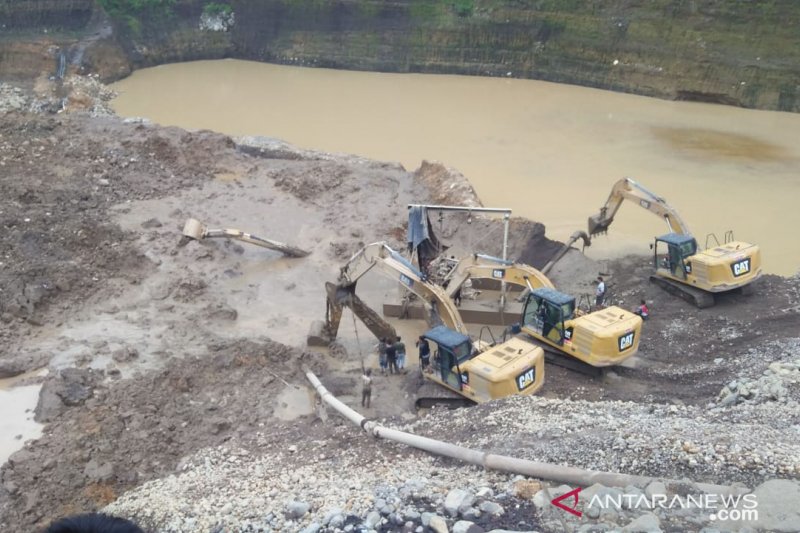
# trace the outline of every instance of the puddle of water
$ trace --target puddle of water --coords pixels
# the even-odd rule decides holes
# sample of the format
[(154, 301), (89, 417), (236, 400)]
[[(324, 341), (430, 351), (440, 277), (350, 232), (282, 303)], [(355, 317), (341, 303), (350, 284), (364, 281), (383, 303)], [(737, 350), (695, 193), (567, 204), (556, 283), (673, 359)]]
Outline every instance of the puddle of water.
[(34, 410), (38, 402), (41, 385), (14, 386), (28, 378), (46, 375), (47, 370), (45, 369), (20, 375), (12, 378), (0, 380), (0, 465), (5, 463), (14, 452), (22, 448), (25, 442), (40, 437), (44, 426), (34, 421)]
[(49, 372), (48, 368), (38, 369), (29, 371), (10, 378), (0, 379), (0, 391), (6, 391), (18, 386), (25, 381), (31, 378), (42, 377), (47, 376)]
[(274, 413), (277, 418), (284, 420), (293, 420), (299, 417), (309, 415), (314, 413), (314, 399), (312, 391), (309, 388), (288, 386), (277, 396), (275, 400), (276, 404)]

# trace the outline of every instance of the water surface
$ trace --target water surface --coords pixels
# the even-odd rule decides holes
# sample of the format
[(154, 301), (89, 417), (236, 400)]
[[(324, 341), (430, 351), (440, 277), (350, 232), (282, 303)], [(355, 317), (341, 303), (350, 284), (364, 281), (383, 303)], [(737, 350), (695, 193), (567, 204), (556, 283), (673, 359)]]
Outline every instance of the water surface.
[[(800, 242), (790, 231), (800, 226), (800, 115), (685, 102), (674, 102), (573, 86), (528, 80), (440, 75), (390, 74), (291, 67), (235, 60), (219, 60), (166, 65), (138, 71), (113, 87), (121, 94), (112, 104), (120, 115), (146, 117), (161, 124), (194, 129), (210, 129), (234, 135), (262, 135), (280, 138), (304, 148), (353, 153), (376, 159), (400, 162), (411, 171), (424, 159), (437, 160), (460, 170), (473, 184), (486, 207), (511, 207), (515, 214), (543, 222), (551, 238), (564, 239), (577, 229), (586, 229), (586, 219), (604, 203), (613, 183), (624, 176), (632, 177), (667, 199), (678, 211), (702, 246), (710, 232), (720, 236), (732, 229), (736, 238), (761, 245), (765, 271), (789, 276), (800, 268)], [(597, 237), (587, 253), (597, 259), (628, 253), (646, 253), (653, 236), (667, 232), (665, 223), (630, 202), (622, 207), (608, 235)]]

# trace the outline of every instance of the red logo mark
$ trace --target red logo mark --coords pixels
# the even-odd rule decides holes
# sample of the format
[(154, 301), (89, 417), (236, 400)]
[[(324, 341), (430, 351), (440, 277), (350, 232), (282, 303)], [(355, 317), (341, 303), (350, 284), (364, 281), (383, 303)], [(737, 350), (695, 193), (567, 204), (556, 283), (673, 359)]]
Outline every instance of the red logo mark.
[[(566, 493), (551, 500), (551, 504), (555, 505), (557, 507), (578, 517), (582, 517), (582, 512), (577, 510), (577, 505), (579, 501), (579, 494), (583, 488), (579, 487)], [(571, 497), (575, 499), (574, 500), (572, 506), (573, 507), (569, 507), (561, 501)]]

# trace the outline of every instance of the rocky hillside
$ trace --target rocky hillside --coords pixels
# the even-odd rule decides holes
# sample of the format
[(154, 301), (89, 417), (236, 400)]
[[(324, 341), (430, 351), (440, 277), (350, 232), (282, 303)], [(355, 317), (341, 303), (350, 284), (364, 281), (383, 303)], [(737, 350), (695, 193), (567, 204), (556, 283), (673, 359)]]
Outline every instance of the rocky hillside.
[[(391, 2), (375, 0), (230, 0), (212, 3), (208, 0), (87, 1), (0, 1), (0, 19), (7, 21), (0, 29), (0, 77), (35, 77), (43, 68), (55, 72), (62, 51), (73, 69), (100, 73), (105, 80), (126, 76), (132, 68), (177, 61), (229, 57), (312, 66), (381, 71), (451, 73), (540, 79), (675, 99), (702, 100), (764, 109), (800, 111), (800, 49), (795, 45), (800, 4), (778, 0), (751, 2), (656, 0), (645, 2), (618, 0), (604, 2), (501, 0), (398, 0)], [(104, 35), (101, 5), (107, 7), (113, 19), (114, 35)], [(43, 44), (31, 49), (30, 40)]]

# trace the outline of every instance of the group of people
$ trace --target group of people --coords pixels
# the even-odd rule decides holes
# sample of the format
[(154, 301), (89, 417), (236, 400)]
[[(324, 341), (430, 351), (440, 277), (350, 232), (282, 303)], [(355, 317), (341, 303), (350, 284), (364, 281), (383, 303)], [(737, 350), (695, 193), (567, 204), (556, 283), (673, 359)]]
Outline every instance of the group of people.
[[(375, 347), (378, 353), (379, 363), (382, 375), (399, 373), (404, 372), (406, 360), (405, 345), (399, 336), (393, 340), (388, 338), (382, 338)], [(371, 368), (364, 368), (362, 375), (362, 407), (369, 408), (371, 400), (372, 386), (373, 381)], [(430, 346), (427, 340), (421, 335), (415, 343), (419, 350), (419, 361), (420, 369), (423, 373), (430, 365)]]
[(386, 373), (393, 374), (403, 372), (405, 368), (406, 352), (405, 344), (402, 342), (401, 337), (397, 336), (396, 338), (381, 338), (376, 347), (379, 358), (379, 365), (381, 369), (381, 373), (385, 375)]

